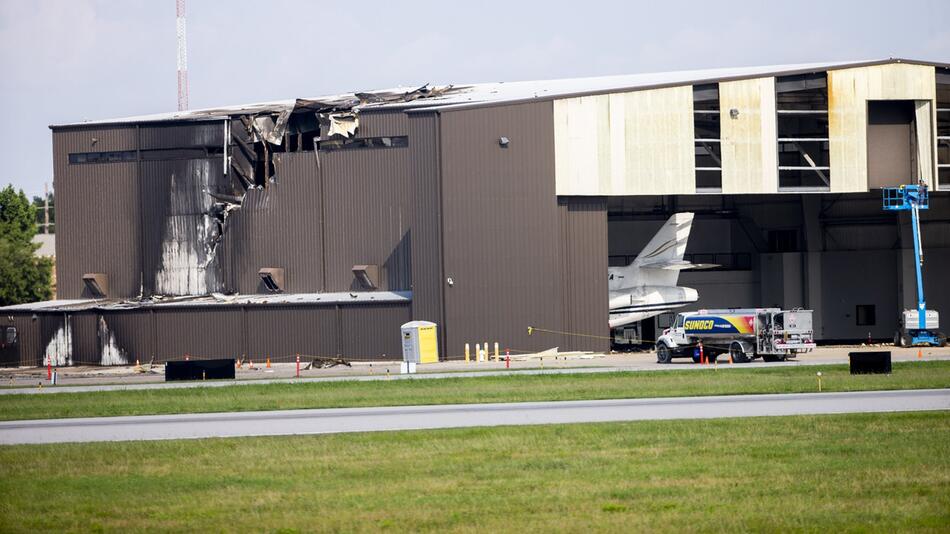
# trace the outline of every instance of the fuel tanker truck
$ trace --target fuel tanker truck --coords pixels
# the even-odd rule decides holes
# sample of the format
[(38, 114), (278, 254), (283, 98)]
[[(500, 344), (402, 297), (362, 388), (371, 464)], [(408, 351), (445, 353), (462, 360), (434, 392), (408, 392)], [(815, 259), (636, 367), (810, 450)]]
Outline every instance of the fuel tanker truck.
[(759, 308), (755, 309), (734, 309), (704, 310), (678, 313), (674, 325), (664, 331), (655, 344), (658, 363), (669, 363), (675, 357), (689, 357), (698, 362), (702, 357), (714, 362), (719, 355), (727, 354), (734, 363), (745, 363), (759, 357), (766, 361), (780, 361), (815, 348), (812, 323), (812, 310), (783, 310), (776, 308)]

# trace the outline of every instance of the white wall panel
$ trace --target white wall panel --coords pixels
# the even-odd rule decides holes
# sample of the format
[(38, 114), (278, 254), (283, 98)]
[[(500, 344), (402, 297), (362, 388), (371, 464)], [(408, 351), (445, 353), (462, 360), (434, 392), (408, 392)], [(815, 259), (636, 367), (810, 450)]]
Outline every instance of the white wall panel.
[(555, 100), (554, 105), (556, 188), (558, 195), (620, 195), (687, 194), (695, 192), (695, 178), (693, 137), (692, 86), (679, 87)]
[[(757, 193), (768, 193), (777, 192), (778, 186), (777, 164), (775, 84), (774, 78), (757, 78), (746, 80), (720, 83), (721, 134), (722, 146), (722, 192), (728, 194)], [(729, 114), (733, 108), (739, 113), (734, 119)]]

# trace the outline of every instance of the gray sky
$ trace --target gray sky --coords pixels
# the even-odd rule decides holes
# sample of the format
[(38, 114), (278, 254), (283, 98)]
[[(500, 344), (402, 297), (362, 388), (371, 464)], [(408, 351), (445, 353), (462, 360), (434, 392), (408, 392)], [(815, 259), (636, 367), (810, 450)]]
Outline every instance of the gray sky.
[[(706, 0), (702, 2), (660, 1), (579, 2), (550, 0), (534, 2), (480, 0), (476, 2), (330, 2), (275, 0), (187, 0), (190, 107), (195, 108), (427, 83), (463, 83), (590, 76), (736, 66), (897, 57), (950, 62), (950, 0), (925, 0), (841, 2), (800, 0), (791, 2)], [(0, 184), (11, 182), (31, 195), (42, 193), (43, 183), (52, 179), (50, 124), (171, 111), (177, 107), (175, 0), (0, 0), (0, 93), (5, 103), (5, 126), (0, 132)]]

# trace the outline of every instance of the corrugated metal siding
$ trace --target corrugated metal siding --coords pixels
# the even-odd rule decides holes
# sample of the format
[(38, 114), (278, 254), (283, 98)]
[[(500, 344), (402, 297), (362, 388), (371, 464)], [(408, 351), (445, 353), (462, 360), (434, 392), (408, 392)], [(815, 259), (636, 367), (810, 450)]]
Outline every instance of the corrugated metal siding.
[(285, 291), (290, 292), (311, 292), (323, 290), (323, 247), (322, 243), (320, 175), (312, 152), (281, 154), (277, 168), (277, 180), (262, 190), (256, 189), (248, 191), (242, 208), (232, 213), (227, 222), (225, 236), (227, 263), (230, 267), (229, 284), (238, 292), (247, 294), (265, 292), (258, 274), (259, 269), (266, 267), (285, 268)]
[(134, 125), (104, 128), (79, 128), (57, 129), (53, 131), (54, 149), (54, 159), (61, 156), (65, 159), (68, 154), (75, 153), (117, 151), (136, 150), (138, 146), (136, 127)]
[(566, 336), (561, 340), (560, 348), (568, 350), (589, 350), (604, 351), (609, 350), (609, 310), (607, 281), (608, 257), (607, 204), (604, 197), (561, 197), (558, 201), (560, 229), (562, 331), (578, 334)]
[(244, 349), (244, 336), (246, 332), (243, 325), (241, 308), (229, 308), (217, 310), (202, 310), (196, 309), (180, 310), (155, 310), (155, 324), (157, 339), (160, 341), (156, 350), (157, 361), (184, 359), (186, 354), (198, 358), (240, 358)]
[(181, 124), (169, 124), (146, 126), (142, 126), (140, 130), (141, 147), (143, 150), (150, 149), (161, 149), (211, 146), (216, 147), (223, 147), (224, 141), (224, 120), (210, 122)]
[(406, 114), (399, 112), (381, 112), (365, 111), (360, 114), (360, 122), (359, 131), (357, 137), (363, 138), (370, 137), (403, 136), (408, 135), (409, 131), (409, 120)]
[(320, 153), (324, 196), (326, 272), (327, 291), (357, 289), (351, 267), (357, 264), (375, 264), (380, 266), (380, 289), (395, 290), (409, 289), (411, 282), (409, 266), (409, 240), (408, 233), (410, 222), (409, 199), (410, 194), (407, 176), (409, 152), (407, 148), (387, 148), (383, 149), (365, 149), (333, 150)]
[(98, 314), (94, 312), (71, 313), (70, 320), (72, 343), (72, 359), (73, 365), (98, 365), (101, 361), (97, 327)]
[(409, 174), (411, 181), (411, 222), (410, 226), (412, 269), (412, 289), (413, 293), (412, 316), (413, 320), (426, 320), (439, 324), (440, 352), (445, 353), (445, 334), (449, 326), (444, 323), (443, 304), (443, 286), (445, 278), (442, 269), (442, 255), (440, 149), (438, 129), (439, 114), (413, 114), (409, 119), (410, 137), (410, 163)]
[(109, 276), (109, 297), (127, 297), (139, 294), (141, 265), (140, 255), (139, 190), (135, 163), (120, 163), (67, 165), (68, 154), (63, 142), (58, 141), (63, 134), (54, 134), (55, 170), (54, 184), (57, 200), (57, 237), (56, 241), (57, 293), (58, 298), (77, 298), (91, 296), (86, 292), (81, 278), (84, 273), (103, 272)]
[[(561, 282), (558, 248), (558, 209), (555, 191), (554, 166), (554, 139), (551, 101), (495, 108), (446, 112), (441, 119), (444, 255), (444, 276), (454, 278), (454, 286), (445, 290), (445, 321), (447, 325), (447, 352), (450, 357), (462, 354), (464, 343), (499, 342), (502, 346), (522, 350), (538, 350), (557, 345), (556, 339), (527, 335), (527, 326), (558, 329), (561, 322), (561, 311), (551, 300), (557, 299)], [(499, 139), (502, 135), (511, 139), (509, 148), (499, 147)]]
[(209, 262), (211, 235), (217, 232), (216, 223), (208, 215), (214, 200), (207, 192), (230, 193), (230, 181), (223, 174), (221, 162), (218, 158), (141, 162), (143, 197), (141, 222), (144, 226), (144, 269), (142, 273), (142, 282), (145, 295), (160, 294), (178, 295), (217, 292), (225, 290), (220, 247), (214, 251), (214, 260)]
[[(115, 336), (115, 342), (118, 348), (126, 354), (130, 364), (138, 360), (143, 364), (156, 359), (155, 336), (155, 319), (152, 312), (143, 310), (129, 310), (118, 312), (100, 312), (99, 317), (101, 317), (109, 331)], [(166, 333), (160, 338), (164, 340), (171, 333)]]
[(246, 309), (247, 341), (247, 354), (255, 361), (264, 361), (268, 356), (274, 361), (292, 361), (297, 353), (302, 354), (302, 360), (306, 360), (305, 356), (315, 356), (334, 357), (341, 353), (339, 334), (339, 310), (335, 307), (326, 307), (283, 306), (279, 307), (250, 307)]
[[(36, 365), (43, 365), (43, 359), (48, 355), (53, 356), (55, 362), (66, 356), (62, 354), (54, 354), (50, 344), (58, 334), (72, 330), (66, 328), (69, 323), (69, 319), (68, 314), (60, 313), (41, 313), (37, 315), (37, 320), (39, 324), (39, 340), (38, 353), (36, 356)], [(64, 333), (63, 337), (68, 338)], [(72, 350), (70, 342), (70, 351)]]
[(400, 326), (411, 319), (411, 311), (409, 307), (401, 304), (378, 304), (373, 306), (354, 306), (343, 309), (340, 319), (342, 346), (342, 353), (346, 358), (356, 360), (401, 359), (401, 339)]
[(42, 358), (40, 322), (32, 318), (33, 313), (20, 313), (18, 314), (9, 314), (0, 323), (0, 325), (5, 326), (11, 325), (17, 328), (19, 343), (19, 361), (13, 365), (30, 366), (38, 365)]

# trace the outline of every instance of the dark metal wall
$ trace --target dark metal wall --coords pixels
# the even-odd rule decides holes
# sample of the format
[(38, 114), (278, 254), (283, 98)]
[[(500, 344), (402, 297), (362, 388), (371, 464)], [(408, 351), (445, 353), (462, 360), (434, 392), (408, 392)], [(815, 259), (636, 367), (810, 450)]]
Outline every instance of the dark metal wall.
[(80, 129), (58, 132), (53, 135), (54, 167), (54, 188), (56, 192), (58, 225), (56, 244), (57, 278), (57, 293), (60, 298), (89, 297), (81, 278), (84, 273), (104, 272), (109, 274), (110, 290), (123, 295), (138, 295), (141, 279), (139, 204), (139, 182), (135, 163), (68, 165), (68, 154), (81, 152), (135, 150), (137, 146), (137, 135), (135, 127), (122, 127), (104, 130)]
[(382, 148), (365, 150), (333, 150), (320, 153), (324, 197), (326, 278), (328, 290), (358, 289), (352, 271), (354, 265), (373, 264), (380, 266), (380, 289), (395, 290), (408, 289), (410, 285), (408, 232), (410, 221), (408, 181), (406, 175), (409, 154), (407, 148)]
[[(229, 187), (220, 156), (192, 159), (68, 165), (69, 153), (222, 146), (224, 127), (221, 121), (94, 130), (70, 128), (54, 130), (55, 181), (60, 221), (57, 256), (58, 296), (64, 298), (88, 297), (81, 280), (82, 273), (103, 272), (109, 276), (109, 297), (124, 298), (156, 294), (191, 294), (221, 292), (260, 293), (264, 289), (257, 274), (262, 267), (284, 267), (286, 292), (346, 291), (354, 288), (353, 265), (374, 264), (381, 266), (380, 289), (407, 290), (411, 285), (409, 229), (410, 225), (409, 148), (380, 148), (319, 151), (319, 159), (312, 151), (276, 154), (274, 179), (264, 189), (249, 189), (242, 207), (229, 213), (223, 239), (216, 245), (208, 237), (216, 231), (214, 220), (206, 215), (213, 200), (206, 192), (227, 192)], [(359, 137), (400, 136), (408, 135), (408, 118), (398, 113), (363, 113)]]
[(442, 214), (440, 160), (439, 116), (434, 113), (417, 113), (409, 116), (410, 145), (409, 150), (409, 174), (411, 182), (411, 221), (409, 234), (411, 243), (413, 300), (412, 319), (431, 321), (440, 325), (440, 354), (446, 354), (445, 335), (451, 326), (444, 321), (443, 292), (445, 277), (442, 268)]
[(608, 337), (609, 305), (606, 284), (608, 261), (607, 203), (604, 197), (560, 197), (558, 201), (558, 214), (560, 233), (561, 287), (561, 318), (563, 331), (581, 334), (562, 337), (561, 345), (575, 350), (590, 350), (603, 351), (609, 349)]
[(16, 325), (20, 339), (20, 365), (41, 366), (53, 337), (69, 323), (70, 351), (69, 360), (75, 365), (98, 365), (103, 363), (103, 346), (110, 343), (128, 364), (180, 360), (188, 357), (198, 359), (221, 357), (249, 358), (257, 363), (266, 360), (290, 362), (299, 353), (305, 361), (308, 356), (341, 357), (351, 360), (401, 360), (400, 326), (411, 319), (409, 303), (375, 303), (370, 304), (307, 306), (201, 306), (142, 310), (89, 310), (70, 312), (15, 312), (4, 318), (2, 325)]
[[(551, 102), (448, 112), (441, 119), (441, 156), (444, 276), (454, 279), (454, 286), (445, 288), (445, 315), (448, 355), (460, 355), (465, 343), (494, 342), (519, 350), (540, 350), (559, 345), (563, 349), (592, 346), (599, 343), (542, 334), (528, 336), (528, 326), (562, 331), (565, 317), (580, 328), (602, 324), (591, 334), (606, 334), (606, 213), (599, 206), (567, 205), (562, 216), (555, 193), (553, 123)], [(601, 250), (603, 256), (585, 261), (585, 253)], [(592, 281), (574, 284), (569, 278), (588, 278)], [(603, 230), (600, 235), (582, 236), (582, 232)], [(507, 148), (500, 146), (501, 136), (511, 140)], [(578, 239), (598, 241), (585, 247)], [(564, 305), (576, 307), (576, 311), (562, 312)]]
[(265, 292), (257, 272), (264, 267), (280, 267), (285, 269), (286, 291), (290, 293), (320, 291), (324, 290), (323, 261), (323, 216), (320, 177), (313, 152), (280, 154), (276, 183), (264, 189), (253, 189), (248, 191), (241, 209), (234, 212), (228, 220), (224, 251), (229, 256), (225, 263), (231, 268), (228, 276), (231, 286), (239, 293), (249, 294)]

